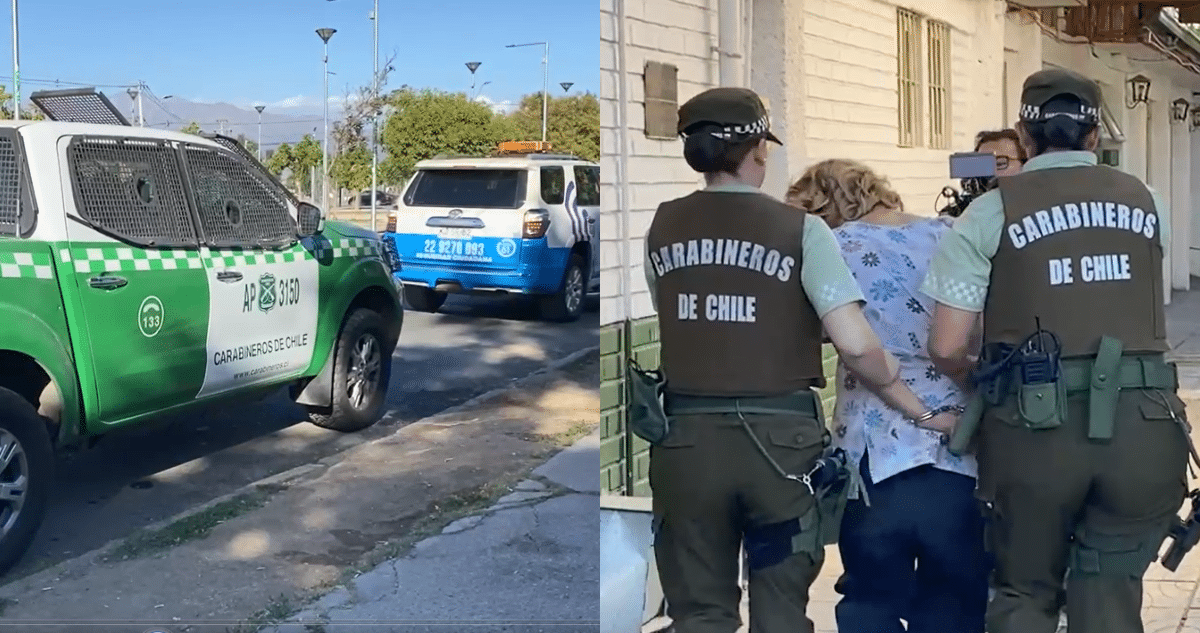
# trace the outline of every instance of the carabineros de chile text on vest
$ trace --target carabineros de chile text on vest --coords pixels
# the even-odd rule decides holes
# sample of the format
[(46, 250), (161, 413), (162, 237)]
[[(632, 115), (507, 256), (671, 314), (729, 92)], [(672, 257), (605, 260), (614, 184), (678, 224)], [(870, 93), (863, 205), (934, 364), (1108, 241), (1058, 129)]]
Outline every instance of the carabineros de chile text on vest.
[[(764, 274), (785, 283), (792, 279), (796, 264), (794, 257), (749, 241), (730, 239), (694, 239), (666, 245), (648, 254), (659, 278), (673, 270), (692, 266), (715, 265), (732, 266)], [(752, 295), (704, 294), (679, 293), (677, 300), (678, 311), (677, 316), (680, 321), (696, 321), (752, 323), (756, 321), (756, 297)]]
[[(1008, 225), (1006, 229), (1007, 236), (1014, 248), (1021, 249), (1029, 243), (1050, 235), (1080, 228), (1110, 228), (1128, 230), (1154, 240), (1157, 226), (1157, 216), (1140, 208), (1132, 208), (1124, 204), (1102, 201), (1085, 201), (1078, 204), (1069, 203), (1038, 211)], [(1056, 286), (1084, 282), (1116, 281), (1133, 279), (1129, 253), (1081, 255), (1076, 262), (1072, 257), (1055, 258), (1048, 261), (1050, 284)]]

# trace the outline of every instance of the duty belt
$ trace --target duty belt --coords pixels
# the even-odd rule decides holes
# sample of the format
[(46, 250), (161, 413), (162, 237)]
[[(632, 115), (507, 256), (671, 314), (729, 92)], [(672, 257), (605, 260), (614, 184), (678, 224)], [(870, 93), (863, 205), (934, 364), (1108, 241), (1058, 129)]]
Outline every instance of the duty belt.
[[(1177, 378), (1174, 366), (1167, 363), (1162, 355), (1143, 355), (1139, 356), (1125, 356), (1121, 358), (1112, 376), (1093, 373), (1095, 358), (1084, 358), (1062, 359), (1061, 364), (1061, 377), (1067, 392), (1082, 392), (1091, 390), (1093, 378), (1101, 382), (1107, 382), (1111, 388), (1122, 389), (1157, 389), (1174, 392), (1177, 387)], [(1020, 387), (1019, 376), (1009, 382), (1009, 394), (1016, 394)], [(1013, 372), (1019, 372), (1019, 368), (1013, 368)]]
[(820, 418), (819, 404), (813, 391), (798, 392), (783, 396), (761, 397), (736, 397), (696, 396), (675, 394), (668, 391), (664, 397), (666, 411), (668, 415), (725, 414), (805, 415)]

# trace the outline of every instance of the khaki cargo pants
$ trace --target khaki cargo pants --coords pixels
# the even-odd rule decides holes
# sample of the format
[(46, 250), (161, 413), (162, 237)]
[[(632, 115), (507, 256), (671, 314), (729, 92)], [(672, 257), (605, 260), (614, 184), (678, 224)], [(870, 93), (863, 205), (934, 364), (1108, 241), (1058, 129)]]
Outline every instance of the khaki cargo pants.
[[(1154, 557), (1185, 497), (1187, 448), (1183, 430), (1165, 407), (1170, 406), (1182, 421), (1185, 406), (1174, 393), (1149, 389), (1122, 390), (1118, 399), (1113, 437), (1105, 442), (1087, 439), (1088, 392), (1069, 395), (1066, 420), (1057, 428), (1034, 430), (1022, 426), (1014, 398), (986, 413), (980, 429), (978, 495), (988, 509), (988, 542), (996, 556), (996, 594), (988, 609), (988, 633), (1054, 633), (1058, 624), (1063, 599), (1071, 633), (1141, 633), (1142, 577)], [(1068, 568), (1065, 593), (1063, 579)]]
[[(650, 476), (657, 530), (654, 551), (674, 633), (734, 633), (740, 626), (739, 554), (745, 539), (750, 565), (750, 632), (755, 633), (813, 633), (813, 624), (806, 614), (809, 589), (817, 577), (823, 562), (823, 549), (814, 535), (810, 552), (793, 553), (797, 543), (821, 528), (801, 521), (802, 517), (814, 518), (813, 498), (805, 486), (782, 478), (757, 449), (736, 415), (673, 415), (670, 435), (659, 445), (651, 448)], [(812, 416), (746, 414), (745, 419), (766, 450), (787, 473), (806, 474), (823, 450), (825, 426)]]

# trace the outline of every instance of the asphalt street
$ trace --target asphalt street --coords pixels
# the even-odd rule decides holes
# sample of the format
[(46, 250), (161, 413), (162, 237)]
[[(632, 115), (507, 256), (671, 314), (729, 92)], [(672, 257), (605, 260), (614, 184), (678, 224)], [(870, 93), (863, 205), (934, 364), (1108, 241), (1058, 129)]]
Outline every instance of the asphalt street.
[(259, 479), (313, 461), (455, 405), (536, 371), (548, 362), (597, 344), (599, 324), (594, 298), (580, 321), (568, 325), (539, 321), (530, 303), (514, 299), (452, 297), (437, 315), (408, 311), (394, 362), (384, 419), (367, 431), (349, 435), (324, 430), (307, 423), (302, 409), (289, 401), (284, 390), (260, 400), (227, 404), (131, 431), (109, 434), (95, 448), (60, 458), (55, 499), (33, 546), (9, 579), (78, 555)]

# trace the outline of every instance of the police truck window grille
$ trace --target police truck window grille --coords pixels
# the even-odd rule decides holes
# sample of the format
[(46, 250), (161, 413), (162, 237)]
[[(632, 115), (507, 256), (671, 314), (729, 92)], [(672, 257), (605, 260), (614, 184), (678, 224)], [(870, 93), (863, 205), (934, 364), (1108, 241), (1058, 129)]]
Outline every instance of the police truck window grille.
[(929, 147), (937, 149), (949, 149), (951, 140), (951, 105), (952, 95), (950, 83), (951, 79), (951, 33), (948, 24), (934, 21), (928, 21), (928, 43)]
[(0, 235), (14, 236), (19, 233), (19, 223), (21, 211), (21, 170), (13, 139), (0, 136)]
[(296, 235), (296, 228), (292, 219), (284, 196), (258, 178), (246, 164), (221, 151), (207, 147), (188, 146), (186, 154), (198, 211), (206, 239), (214, 246), (264, 246), (288, 240)]
[(897, 16), (898, 112), (898, 145), (904, 147), (914, 147), (919, 145), (922, 139), (922, 115), (921, 72), (922, 62), (920, 53), (921, 47), (921, 17), (915, 13), (904, 9), (897, 9)]
[(97, 137), (81, 137), (74, 140), (68, 148), (68, 158), (74, 180), (76, 208), (81, 217), (102, 231), (135, 244), (151, 246), (187, 245), (196, 243), (196, 234), (187, 204), (183, 180), (175, 152), (167, 142)]

